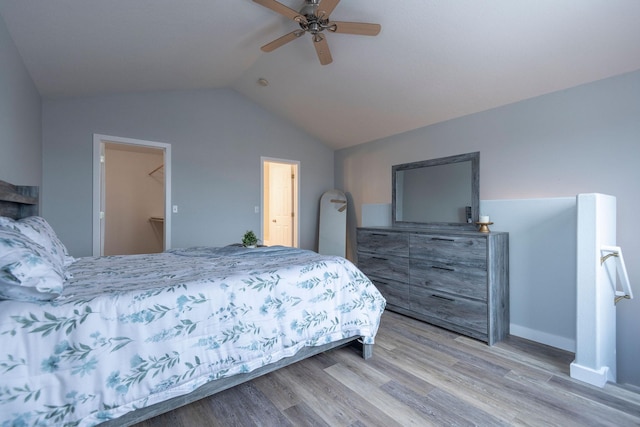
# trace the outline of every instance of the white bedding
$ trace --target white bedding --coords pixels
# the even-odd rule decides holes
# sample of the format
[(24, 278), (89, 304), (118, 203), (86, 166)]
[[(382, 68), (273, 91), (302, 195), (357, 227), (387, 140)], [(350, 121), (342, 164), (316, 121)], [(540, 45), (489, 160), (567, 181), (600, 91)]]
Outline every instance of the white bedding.
[(0, 425), (94, 425), (133, 410), (189, 392), (211, 380), (249, 371), (294, 354), (304, 346), (314, 346), (353, 336), (362, 336), (365, 343), (372, 345), (386, 301), (366, 277), (344, 258), (321, 256), (314, 252), (281, 247), (251, 249), (228, 247), (175, 250), (163, 254), (81, 258), (67, 268), (73, 277), (66, 282), (62, 293), (56, 300), (36, 302), (0, 300)]

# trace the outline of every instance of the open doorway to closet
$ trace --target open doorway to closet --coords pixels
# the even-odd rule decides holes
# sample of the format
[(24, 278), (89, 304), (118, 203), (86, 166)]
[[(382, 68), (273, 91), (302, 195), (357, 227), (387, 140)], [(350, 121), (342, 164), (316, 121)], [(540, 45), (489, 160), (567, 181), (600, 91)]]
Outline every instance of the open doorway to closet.
[(94, 135), (94, 240), (93, 251), (95, 256), (152, 253), (161, 252), (170, 247), (170, 181), (170, 145), (156, 142), (101, 135)]
[(299, 247), (299, 222), (298, 218), (299, 182), (299, 161), (267, 158), (262, 157), (262, 238), (264, 245), (271, 246), (280, 245), (294, 247)]

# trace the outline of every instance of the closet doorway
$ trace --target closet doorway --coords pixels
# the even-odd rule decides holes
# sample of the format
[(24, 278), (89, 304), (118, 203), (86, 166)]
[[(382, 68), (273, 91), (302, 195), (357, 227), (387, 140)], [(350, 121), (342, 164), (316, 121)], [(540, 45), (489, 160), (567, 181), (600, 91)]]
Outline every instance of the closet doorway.
[(170, 145), (156, 142), (102, 135), (94, 135), (94, 171), (93, 252), (94, 256), (154, 253), (170, 248), (171, 224), (170, 195)]
[(293, 247), (299, 247), (299, 232), (298, 207), (299, 193), (299, 161), (266, 158), (262, 157), (262, 236), (263, 244), (267, 246), (279, 245)]

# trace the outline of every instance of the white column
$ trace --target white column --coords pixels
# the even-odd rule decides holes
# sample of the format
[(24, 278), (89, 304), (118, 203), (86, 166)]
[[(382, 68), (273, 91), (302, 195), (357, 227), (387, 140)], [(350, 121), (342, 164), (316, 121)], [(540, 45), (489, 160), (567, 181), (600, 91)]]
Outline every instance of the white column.
[(577, 299), (576, 351), (575, 359), (569, 368), (572, 377), (596, 386), (602, 387), (609, 381), (616, 382), (616, 316), (615, 303), (616, 273), (611, 274), (609, 265), (601, 263), (601, 247), (606, 246), (616, 246), (616, 197), (600, 194), (578, 194), (577, 199)]

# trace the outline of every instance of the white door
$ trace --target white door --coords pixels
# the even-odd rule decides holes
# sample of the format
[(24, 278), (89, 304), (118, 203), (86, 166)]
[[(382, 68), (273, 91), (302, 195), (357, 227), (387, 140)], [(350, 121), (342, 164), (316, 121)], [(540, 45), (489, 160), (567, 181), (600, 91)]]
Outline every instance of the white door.
[(293, 218), (292, 199), (292, 181), (293, 177), (290, 164), (270, 163), (270, 200), (269, 205), (270, 209), (269, 216), (271, 220), (269, 223), (270, 229), (269, 228), (270, 241), (272, 245), (277, 245), (292, 246), (292, 222)]
[(264, 214), (263, 233), (263, 241), (265, 245), (272, 246), (277, 245), (297, 247), (297, 240), (296, 236), (297, 228), (297, 163), (285, 163), (281, 161), (265, 161), (263, 164), (264, 174), (263, 178), (264, 182), (263, 209)]

